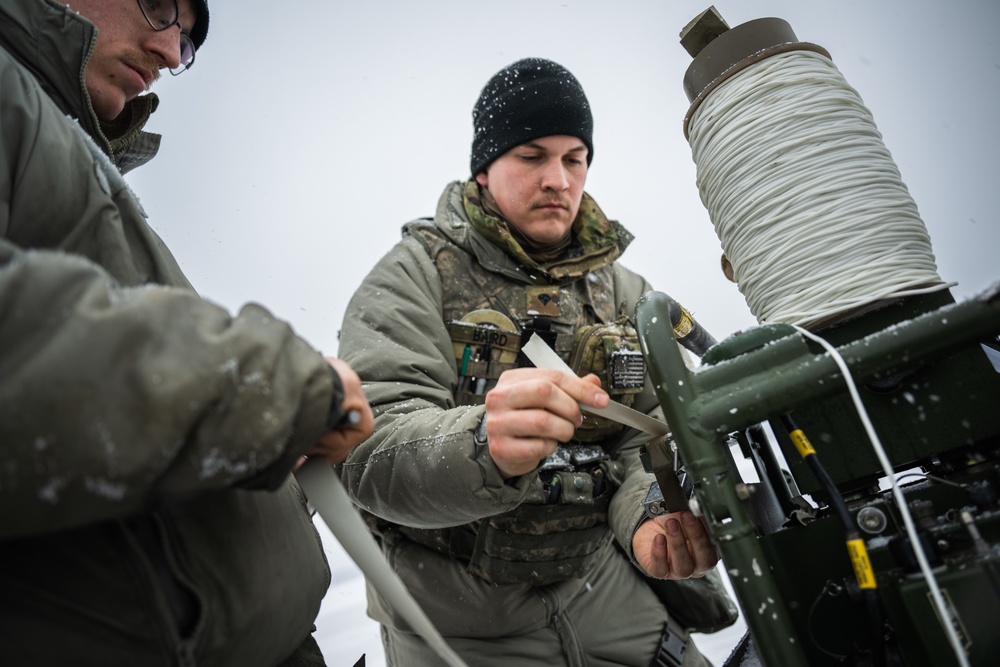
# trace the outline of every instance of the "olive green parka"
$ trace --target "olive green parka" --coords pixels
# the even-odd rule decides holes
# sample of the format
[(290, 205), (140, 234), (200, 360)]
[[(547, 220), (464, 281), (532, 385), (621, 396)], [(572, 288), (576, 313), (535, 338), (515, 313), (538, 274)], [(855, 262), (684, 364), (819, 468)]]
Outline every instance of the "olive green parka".
[[(630, 561), (632, 536), (644, 517), (642, 505), (653, 477), (644, 471), (637, 451), (648, 436), (629, 429), (604, 447), (625, 468), (625, 480), (613, 496), (604, 529), (615, 536), (603, 546), (598, 567), (588, 575), (540, 586), (527, 583), (495, 584), (469, 573), (464, 563), (403, 535), (478, 522), (518, 507), (538, 485), (538, 471), (505, 482), (485, 445), (477, 442), (474, 434), (484, 414), (483, 405), (457, 405), (454, 398), (459, 376), (452, 339), (449, 334), (440, 263), (453, 260), (432, 256), (412, 225), (406, 225), (402, 240), (379, 261), (362, 283), (346, 309), (338, 355), (358, 371), (376, 416), (376, 433), (352, 452), (340, 471), (348, 491), (367, 516), (389, 560), (436, 626), (457, 648), (474, 652), (479, 665), (505, 664), (500, 651), (494, 659), (473, 641), (517, 637), (554, 628), (568, 664), (585, 664), (588, 643), (601, 645), (606, 656), (620, 656), (621, 664), (648, 664), (668, 615), (643, 581), (638, 565)], [(470, 223), (463, 202), (464, 183), (454, 182), (442, 194), (433, 224), (459, 253), (467, 253), (482, 270), (502, 277), (513, 291), (538, 282), (537, 272), (482, 236)], [(642, 294), (652, 288), (643, 278), (613, 261), (632, 237), (616, 223), (609, 221), (618, 238), (616, 250), (583, 274), (558, 280), (565, 297), (583, 300), (599, 320), (611, 321), (623, 304), (629, 315)], [(406, 630), (406, 624), (369, 585), (369, 615), (395, 632)], [(648, 382), (632, 407), (661, 419), (662, 413)], [(397, 664), (428, 665), (411, 654), (416, 648), (393, 645), (389, 645), (390, 661), (395, 651), (412, 652)], [(613, 294), (596, 295), (590, 290), (609, 285)], [(691, 664), (701, 657), (691, 645)]]
[(5, 0), (0, 6), (0, 465), (0, 663), (15, 665), (276, 665), (308, 641), (329, 577), (325, 556), (300, 491), (289, 473), (293, 464), (340, 415), (341, 384), (322, 356), (262, 308), (249, 304), (235, 317), (196, 295), (120, 174), (152, 157), (160, 139), (141, 130), (157, 99), (149, 94), (135, 100), (112, 127), (98, 122), (84, 84), (84, 67), (95, 46), (96, 28), (72, 9), (52, 0)]

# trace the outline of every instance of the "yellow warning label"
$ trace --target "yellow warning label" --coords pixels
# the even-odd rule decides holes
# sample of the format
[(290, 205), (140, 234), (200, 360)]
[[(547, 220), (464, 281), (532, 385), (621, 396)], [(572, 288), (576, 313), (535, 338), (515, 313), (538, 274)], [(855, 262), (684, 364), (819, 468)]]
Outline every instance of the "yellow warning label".
[(877, 589), (877, 584), (875, 578), (863, 539), (856, 539), (847, 541), (847, 546), (850, 558), (858, 584), (861, 589)]
[(790, 438), (801, 456), (804, 458), (807, 456), (816, 454), (810, 442), (801, 429), (795, 429), (789, 433)]

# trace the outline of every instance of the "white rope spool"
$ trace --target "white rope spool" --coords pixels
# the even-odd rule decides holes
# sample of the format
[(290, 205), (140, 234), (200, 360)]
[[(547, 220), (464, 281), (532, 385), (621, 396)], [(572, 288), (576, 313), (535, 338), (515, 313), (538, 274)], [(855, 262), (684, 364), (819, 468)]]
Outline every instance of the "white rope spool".
[(810, 50), (784, 52), (753, 64), (720, 85), (705, 98), (690, 119), (689, 134), (699, 190), (749, 308), (759, 322), (782, 322), (811, 328), (882, 301), (949, 288), (938, 275), (928, 233), (869, 112), (830, 59)]

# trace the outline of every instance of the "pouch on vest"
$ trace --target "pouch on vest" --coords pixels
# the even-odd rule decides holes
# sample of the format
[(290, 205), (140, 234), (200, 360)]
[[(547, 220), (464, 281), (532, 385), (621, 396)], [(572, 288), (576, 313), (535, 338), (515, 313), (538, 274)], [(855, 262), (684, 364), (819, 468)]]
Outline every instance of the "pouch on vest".
[[(587, 576), (599, 563), (604, 549), (613, 537), (606, 520), (611, 498), (624, 477), (624, 468), (620, 463), (604, 459), (587, 470), (558, 470), (541, 482), (540, 487), (531, 489), (525, 501), (515, 509), (482, 521), (476, 534), (476, 541), (468, 560), (468, 572), (495, 584), (521, 584), (546, 585), (569, 579)], [(560, 491), (553, 497), (552, 488), (557, 487)]]
[(562, 447), (563, 455), (549, 457), (544, 471), (535, 478), (522, 504), (510, 511), (468, 525), (437, 529), (418, 529), (401, 526), (393, 528), (407, 539), (445, 554), (464, 564), (468, 572), (490, 583), (544, 585), (586, 576), (597, 566), (607, 545), (613, 538), (607, 519), (611, 499), (625, 477), (624, 464), (609, 459), (598, 447), (570, 447)]
[(482, 405), (485, 401), (485, 395), (496, 383), (501, 373), (514, 367), (520, 347), (520, 336), (513, 322), (503, 314), (489, 309), (471, 311), (460, 320), (449, 322), (447, 326), (453, 346), (458, 374), (458, 383), (455, 393), (456, 403), (460, 405)]
[[(610, 323), (581, 326), (575, 333), (569, 366), (578, 376), (595, 373), (612, 400), (631, 408), (635, 395), (641, 392), (644, 386), (645, 366), (636, 330), (625, 316)], [(583, 442), (596, 442), (618, 435), (625, 427), (615, 422), (589, 414), (585, 414), (583, 424), (575, 430), (574, 439)]]

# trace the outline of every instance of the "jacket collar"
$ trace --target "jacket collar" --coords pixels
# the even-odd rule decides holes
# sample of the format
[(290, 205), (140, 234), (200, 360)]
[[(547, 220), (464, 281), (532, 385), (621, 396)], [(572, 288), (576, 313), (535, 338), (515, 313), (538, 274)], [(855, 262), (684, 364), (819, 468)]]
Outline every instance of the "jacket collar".
[(633, 235), (616, 221), (608, 219), (589, 195), (585, 196), (585, 205), (581, 203), (581, 216), (587, 217), (582, 226), (588, 230), (582, 233), (577, 231), (583, 254), (541, 266), (532, 261), (513, 240), (508, 241), (502, 233), (484, 234), (473, 226), (466, 211), (465, 200), (468, 182), (456, 181), (447, 186), (439, 201), (435, 222), (439, 229), (455, 243), (476, 256), (478, 262), (485, 268), (508, 276), (516, 280), (533, 284), (563, 283), (612, 264), (632, 241)]
[(146, 94), (132, 101), (113, 124), (103, 125), (96, 117), (85, 84), (84, 69), (96, 42), (97, 30), (88, 20), (57, 0), (4, 0), (0, 5), (0, 43), (19, 63), (33, 74), (44, 91), (64, 113), (79, 120), (81, 126), (114, 161), (123, 172), (145, 163), (155, 155), (159, 145), (160, 135), (143, 132), (143, 127), (158, 104), (155, 94)]

